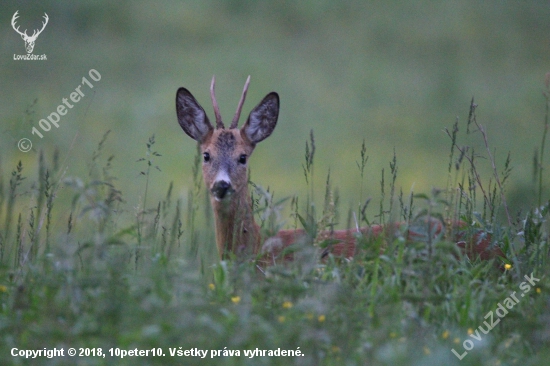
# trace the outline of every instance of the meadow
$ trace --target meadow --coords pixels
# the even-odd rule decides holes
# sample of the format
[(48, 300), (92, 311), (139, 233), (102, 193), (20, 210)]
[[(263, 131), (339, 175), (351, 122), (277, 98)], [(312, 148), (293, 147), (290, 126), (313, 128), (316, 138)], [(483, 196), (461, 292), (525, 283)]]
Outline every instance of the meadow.
[[(548, 143), (550, 77), (548, 73), (550, 10), (544, 0), (526, 3), (465, 1), (457, 3), (333, 1), (200, 1), (131, 2), (81, 1), (75, 3), (48, 1), (9, 2), (1, 10), (0, 95), (0, 365), (290, 365), (546, 365), (550, 352), (549, 210)], [(213, 215), (201, 174), (201, 160), (194, 142), (179, 129), (174, 108), (175, 91), (182, 86), (191, 90), (212, 118), (207, 86), (214, 73), (217, 81), (217, 95), (224, 118), (229, 118), (247, 75), (252, 79), (244, 114), (270, 90), (279, 92), (282, 109), (274, 135), (258, 146), (250, 161), (250, 186), (257, 220), (266, 236), (282, 228), (305, 228), (310, 236), (293, 248), (295, 260), (259, 271), (252, 259), (220, 261), (215, 244)], [(332, 244), (316, 237), (321, 230), (399, 223), (398, 228), (375, 237), (357, 235), (358, 255), (352, 260), (330, 256), (321, 260), (320, 253)], [(50, 21), (36, 42), (35, 54), (47, 54), (47, 61), (15, 61), (11, 54), (25, 54), (22, 39), (8, 24), (17, 9), (21, 28), (35, 29), (46, 12)], [(480, 239), (500, 248), (506, 256), (487, 261), (467, 257), (457, 247), (452, 222), (464, 222), (461, 240), (472, 246)], [(447, 224), (445, 232), (433, 239), (423, 224), (428, 216)], [(21, 138), (32, 140), (32, 149), (25, 153), (16, 145)], [(406, 240), (406, 230), (422, 233), (415, 241)], [(54, 348), (65, 355), (48, 358)]]
[[(38, 172), (28, 172), (20, 162), (0, 180), (1, 233), (0, 242), (0, 357), (5, 365), (205, 364), (388, 365), (470, 365), (545, 364), (550, 347), (548, 312), (549, 201), (544, 200), (542, 164), (538, 168), (539, 205), (510, 218), (504, 191), (510, 171), (508, 164), (495, 169), (493, 176), (481, 177), (475, 163), (481, 156), (493, 161), (489, 144), (485, 152), (474, 153), (458, 141), (464, 137), (488, 140), (472, 100), (466, 132), (460, 135), (458, 123), (448, 129), (450, 144), (447, 188), (423, 193), (397, 191), (399, 165), (395, 156), (381, 173), (379, 198), (342, 212), (337, 189), (333, 189), (330, 175), (320, 180), (314, 173), (316, 145), (313, 131), (308, 141), (303, 165), (307, 196), (277, 201), (269, 191), (254, 183), (253, 201), (264, 232), (273, 232), (286, 221), (307, 230), (310, 239), (294, 248), (295, 261), (274, 265), (260, 273), (252, 260), (216, 260), (212, 218), (200, 172), (200, 153), (192, 162), (193, 182), (185, 201), (173, 195), (173, 184), (168, 185), (165, 198), (151, 203), (146, 187), (161, 174), (156, 163), (163, 158), (156, 150), (159, 143), (152, 135), (145, 143), (146, 155), (137, 159), (146, 182), (140, 207), (127, 207), (112, 167), (114, 157), (104, 155), (103, 148), (110, 143), (107, 131), (87, 162), (88, 174), (82, 177), (64, 177), (58, 155), (39, 154)], [(360, 253), (351, 260), (331, 256), (320, 261), (320, 252), (332, 243), (316, 241), (316, 233), (344, 221), (352, 229), (358, 219), (361, 224), (401, 222), (400, 229), (375, 237), (356, 235)], [(436, 217), (447, 223), (462, 219), (466, 242), (478, 234), (503, 250), (505, 256), (487, 262), (463, 255), (452, 240), (453, 233), (433, 237), (428, 233), (413, 242), (405, 239), (407, 229), (423, 233), (425, 216)], [(367, 159), (364, 143), (357, 151), (357, 175), (365, 177)], [(548, 98), (547, 111), (539, 159), (543, 164), (548, 123)], [(316, 199), (312, 184), (324, 181), (325, 196)], [(289, 203), (294, 211), (287, 219), (281, 216), (281, 207)], [(370, 203), (378, 206), (378, 214), (369, 217), (365, 209)], [(64, 351), (54, 357), (25, 351)], [(65, 217), (65, 225), (52, 225), (52, 216)], [(77, 356), (66, 356), (73, 348)]]

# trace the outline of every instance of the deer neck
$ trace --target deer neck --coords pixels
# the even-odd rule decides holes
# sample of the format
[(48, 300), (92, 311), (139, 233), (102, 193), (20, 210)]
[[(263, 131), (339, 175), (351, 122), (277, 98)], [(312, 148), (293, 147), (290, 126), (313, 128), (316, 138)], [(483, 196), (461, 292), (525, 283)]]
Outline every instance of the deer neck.
[(211, 201), (215, 217), (216, 239), (218, 250), (222, 258), (226, 258), (229, 253), (237, 255), (250, 255), (258, 253), (260, 242), (260, 231), (259, 227), (254, 220), (252, 208), (252, 202), (246, 186), (238, 192), (235, 192), (230, 201), (218, 201), (212, 196)]

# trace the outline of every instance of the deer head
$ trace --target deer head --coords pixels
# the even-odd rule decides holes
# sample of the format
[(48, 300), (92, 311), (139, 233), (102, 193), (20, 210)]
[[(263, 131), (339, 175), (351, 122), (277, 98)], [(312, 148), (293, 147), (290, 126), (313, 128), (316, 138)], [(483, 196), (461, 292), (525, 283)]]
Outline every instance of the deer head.
[(210, 90), (216, 122), (215, 128), (210, 122), (204, 110), (190, 92), (184, 88), (178, 89), (176, 97), (176, 110), (179, 124), (186, 134), (198, 142), (203, 158), (202, 168), (204, 181), (209, 192), (216, 219), (216, 232), (218, 249), (223, 256), (226, 251), (240, 252), (242, 248), (256, 250), (259, 243), (259, 230), (253, 219), (250, 197), (248, 193), (248, 160), (257, 144), (271, 135), (277, 123), (279, 108), (279, 95), (272, 91), (253, 109), (244, 125), (239, 130), (238, 122), (249, 84), (250, 75), (245, 84), (235, 115), (229, 128), (227, 130), (222, 121), (214, 90), (215, 86), (215, 78), (213, 77)]
[(49, 19), (46, 13), (45, 13), (44, 17), (45, 21), (41, 23), (43, 24), (42, 29), (38, 30), (34, 30), (32, 36), (28, 36), (26, 32), (27, 30), (23, 32), (19, 31), (19, 26), (16, 27), (16, 20), (18, 17), (18, 11), (12, 16), (11, 25), (15, 31), (20, 34), (25, 43), (25, 47), (28, 54), (32, 53), (35, 43), (37, 38), (44, 29), (47, 24)]
[(185, 133), (199, 143), (203, 157), (203, 177), (207, 187), (216, 201), (230, 201), (233, 195), (242, 191), (247, 185), (247, 162), (254, 149), (256, 144), (267, 138), (273, 131), (277, 123), (279, 108), (279, 98), (277, 93), (273, 92), (268, 94), (251, 112), (245, 124), (238, 130), (238, 122), (249, 84), (250, 77), (248, 77), (234, 117), (229, 129), (226, 129), (222, 121), (214, 90), (215, 84), (215, 78), (212, 79), (210, 91), (216, 120), (216, 129), (212, 126), (204, 110), (189, 91), (183, 87), (177, 91), (176, 106), (178, 121)]

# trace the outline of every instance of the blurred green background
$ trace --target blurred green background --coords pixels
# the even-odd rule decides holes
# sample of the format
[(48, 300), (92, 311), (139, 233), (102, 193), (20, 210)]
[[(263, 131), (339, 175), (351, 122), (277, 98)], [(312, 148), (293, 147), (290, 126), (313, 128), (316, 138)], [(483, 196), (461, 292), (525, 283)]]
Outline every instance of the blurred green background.
[[(163, 196), (171, 180), (183, 197), (192, 183), (191, 170), (195, 144), (179, 127), (175, 116), (174, 95), (180, 85), (189, 89), (212, 117), (209, 87), (212, 75), (216, 75), (218, 100), (225, 121), (231, 120), (247, 74), (252, 77), (244, 115), (268, 92), (277, 91), (282, 99), (279, 123), (273, 135), (258, 146), (251, 161), (252, 179), (282, 197), (307, 192), (302, 169), (305, 143), (312, 128), (316, 134), (315, 183), (320, 195), (329, 167), (335, 186), (339, 187), (343, 208), (358, 204), (360, 179), (356, 164), (364, 138), (369, 157), (364, 196), (379, 197), (381, 168), (388, 170), (395, 149), (399, 169), (397, 186), (406, 191), (427, 192), (433, 187), (445, 188), (450, 142), (442, 129), (451, 127), (457, 117), (464, 132), (471, 98), (475, 96), (479, 122), (485, 126), (500, 169), (510, 150), (513, 169), (507, 192), (515, 208), (533, 201), (532, 162), (534, 148), (540, 145), (544, 117), (543, 78), (550, 69), (550, 3), (546, 1), (469, 1), (447, 2), (419, 1), (158, 1), (97, 1), (5, 1), (0, 11), (1, 72), (0, 77), (0, 152), (2, 172), (7, 175), (21, 159), (29, 177), (36, 176), (37, 150), (44, 149), (49, 156), (57, 146), (67, 176), (86, 176), (87, 164), (105, 131), (112, 130), (106, 145), (106, 153), (115, 155), (113, 172), (130, 208), (138, 204), (144, 191), (143, 164), (135, 161), (145, 155), (147, 138), (155, 133), (155, 149), (163, 156), (154, 160), (163, 172), (152, 174), (150, 190), (154, 198)], [(82, 81), (83, 76), (92, 82), (94, 88), (81, 87), (86, 96), (42, 139), (31, 135), (31, 129), (58, 107)], [(33, 54), (47, 54), (47, 61), (13, 61), (13, 54), (25, 54), (24, 43), (9, 23), (18, 9), (20, 30), (39, 28), (45, 11), (50, 22), (37, 40)], [(35, 150), (24, 154), (17, 149), (17, 141), (24, 137), (31, 139)], [(474, 146), (481, 153), (483, 144), (479, 135), (471, 135), (458, 143)], [(102, 74), (98, 83), (87, 76), (91, 68)]]

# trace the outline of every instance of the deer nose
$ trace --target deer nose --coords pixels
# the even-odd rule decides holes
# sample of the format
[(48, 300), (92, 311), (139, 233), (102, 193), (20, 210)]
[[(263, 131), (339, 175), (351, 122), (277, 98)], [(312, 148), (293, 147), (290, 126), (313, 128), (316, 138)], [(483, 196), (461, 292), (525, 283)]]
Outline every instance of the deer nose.
[(231, 193), (232, 189), (231, 184), (228, 182), (221, 180), (216, 182), (215, 182), (211, 190), (211, 192), (217, 200), (221, 200), (229, 193)]

